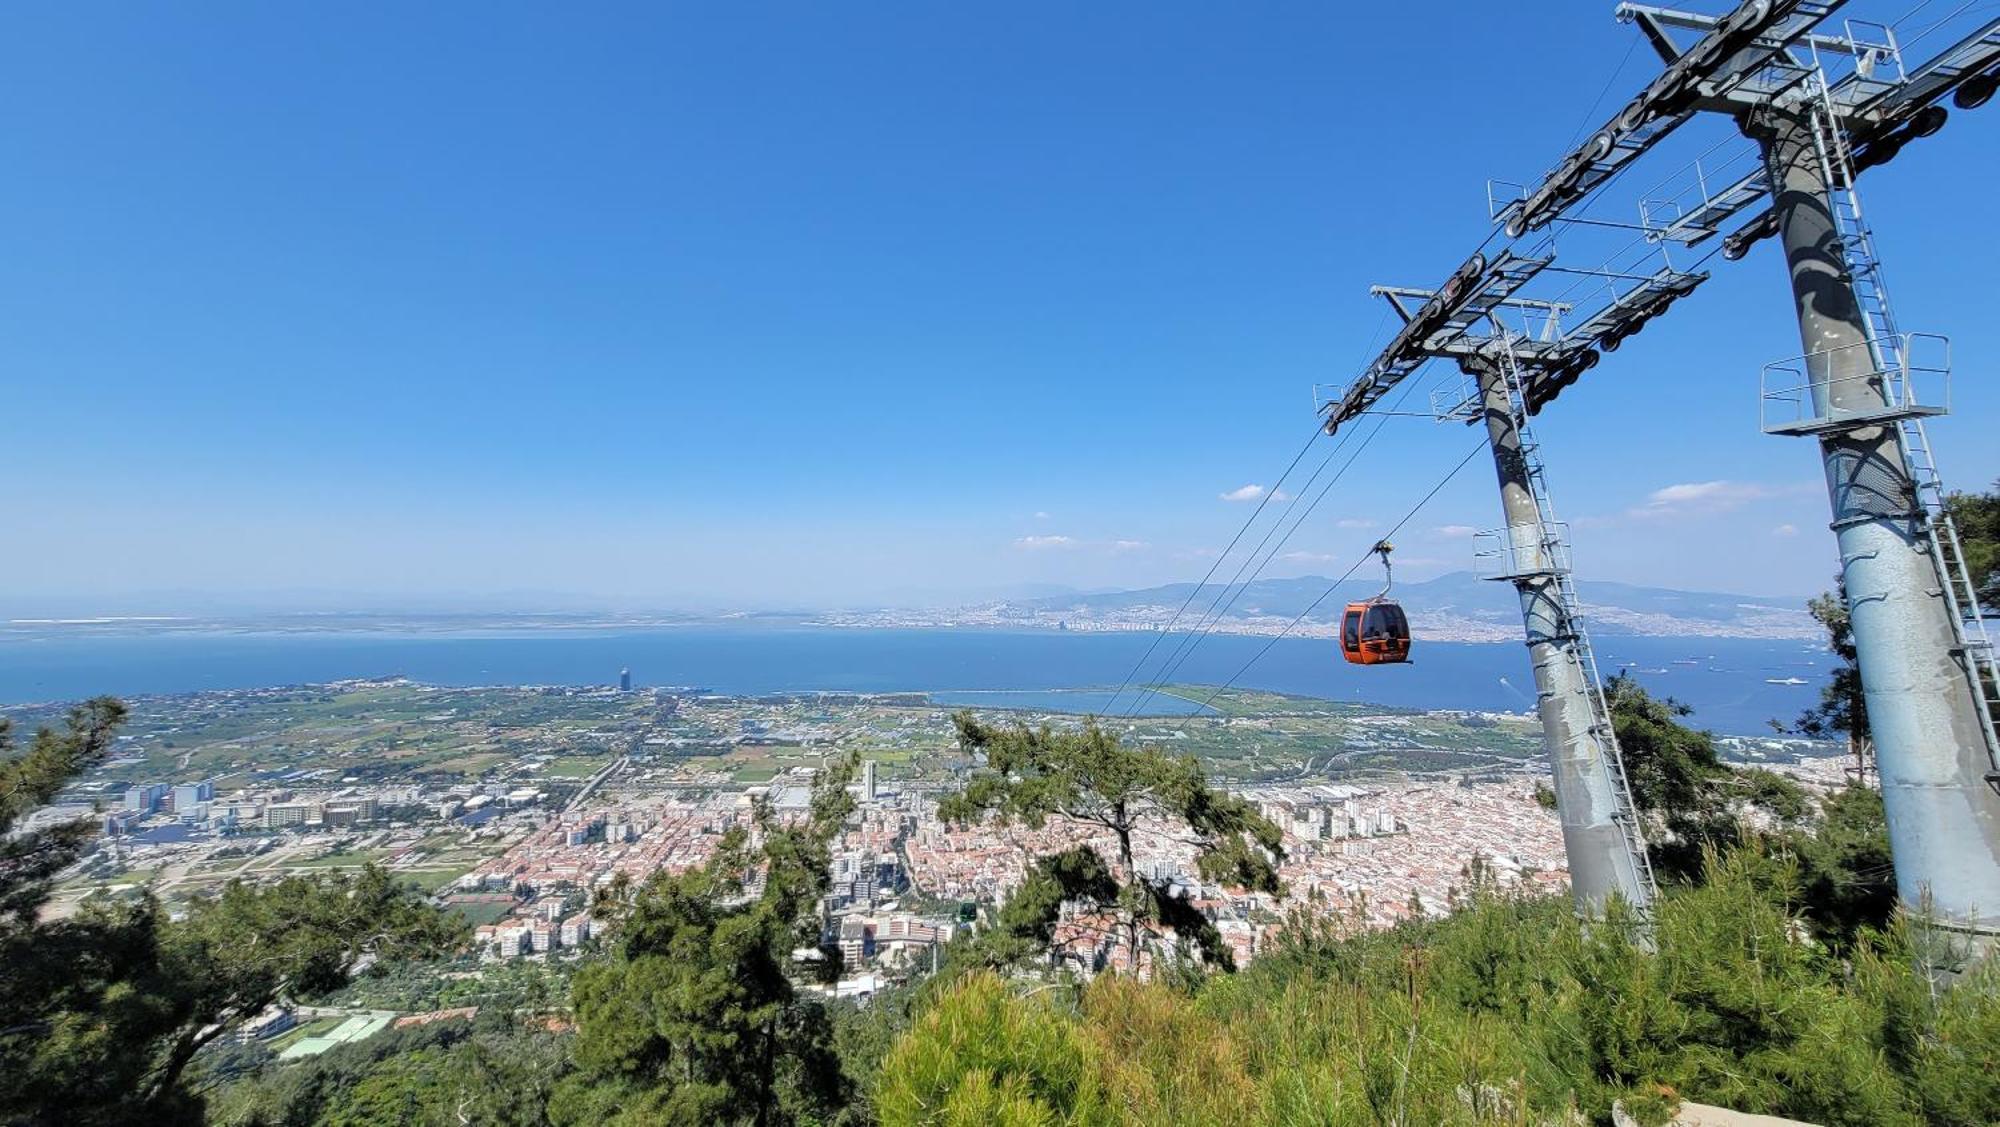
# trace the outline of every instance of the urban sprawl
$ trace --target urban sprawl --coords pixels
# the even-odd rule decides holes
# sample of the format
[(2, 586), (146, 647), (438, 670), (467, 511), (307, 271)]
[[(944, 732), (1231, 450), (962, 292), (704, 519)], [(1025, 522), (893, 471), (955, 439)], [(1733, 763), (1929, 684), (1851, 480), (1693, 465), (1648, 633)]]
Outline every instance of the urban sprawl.
[[(866, 995), (934, 960), (938, 948), (1007, 899), (1034, 855), (1091, 838), (1086, 828), (1053, 822), (1038, 829), (943, 823), (936, 808), (972, 765), (957, 745), (950, 711), (919, 694), (726, 697), (690, 690), (631, 689), (629, 678), (619, 688), (442, 688), (395, 680), (139, 698), (114, 758), (33, 819), (36, 825), (88, 817), (102, 827), (93, 849), (65, 879), (53, 911), (74, 912), (90, 897), (150, 888), (170, 906), (236, 879), (258, 882), (377, 864), (463, 912), (474, 926), (480, 965), (563, 960), (592, 941), (594, 896), (622, 875), (633, 882), (702, 865), (731, 827), (750, 827), (758, 802), (782, 818), (804, 811), (821, 767), (836, 757), (857, 756), (856, 810), (835, 846), (823, 934), (844, 956), (837, 994)], [(1557, 819), (1536, 796), (1546, 775), (1535, 720), (1520, 714), (1398, 711), (1238, 690), (1222, 695), (1208, 714), (1104, 721), (1127, 739), (1198, 756), (1214, 780), (1249, 799), (1284, 830), (1283, 896), (1246, 893), (1197, 878), (1189, 844), (1164, 832), (1138, 835), (1135, 864), (1175, 888), (1211, 919), (1240, 964), (1256, 959), (1300, 911), (1339, 917), (1355, 926), (1385, 926), (1411, 913), (1444, 911), (1474, 866), (1504, 887), (1559, 888), (1567, 879)], [(1111, 929), (1081, 918), (1063, 921), (1059, 957), (1087, 975), (1129, 957)], [(1814, 777), (1838, 778), (1840, 760), (1798, 740), (1731, 740), (1729, 750)], [(359, 1012), (327, 1036), (296, 1039), (287, 1052), (310, 1052), (411, 1015)], [(1030, 724), (1080, 724), (1079, 716), (1025, 711), (1003, 717)], [(7, 710), (24, 726), (51, 721), (55, 708)], [(295, 1024), (291, 1015), (270, 1014), (252, 1035), (272, 1035)]]

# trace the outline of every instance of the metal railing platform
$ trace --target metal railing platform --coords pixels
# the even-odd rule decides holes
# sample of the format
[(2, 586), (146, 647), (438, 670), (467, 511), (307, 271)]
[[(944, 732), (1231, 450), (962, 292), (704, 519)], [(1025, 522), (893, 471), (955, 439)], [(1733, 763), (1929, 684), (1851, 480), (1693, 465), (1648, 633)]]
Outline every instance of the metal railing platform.
[[(1918, 333), (1880, 336), (1767, 364), (1761, 373), (1760, 426), (1765, 434), (1809, 436), (1944, 415), (1950, 412), (1950, 344), (1943, 336)], [(1836, 378), (1812, 375), (1846, 367), (1857, 356), (1862, 360), (1862, 370)]]

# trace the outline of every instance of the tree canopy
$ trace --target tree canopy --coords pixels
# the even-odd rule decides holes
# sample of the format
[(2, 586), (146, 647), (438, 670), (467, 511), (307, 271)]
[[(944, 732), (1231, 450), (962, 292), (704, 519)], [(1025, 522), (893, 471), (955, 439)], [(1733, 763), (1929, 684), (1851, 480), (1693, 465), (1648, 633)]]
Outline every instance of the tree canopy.
[(954, 717), (963, 748), (985, 760), (962, 789), (939, 803), (939, 816), (949, 822), (968, 823), (988, 818), (1040, 828), (1052, 817), (1111, 835), (1116, 856), (1108, 861), (1086, 843), (1036, 858), (1025, 884), (1001, 911), (991, 950), (996, 961), (1013, 960), (1047, 945), (1062, 904), (1075, 903), (1118, 919), (1131, 966), (1138, 966), (1143, 933), (1156, 928), (1192, 945), (1206, 962), (1228, 968), (1234, 961), (1212, 923), (1177, 894), (1172, 879), (1138, 871), (1133, 838), (1142, 831), (1167, 833), (1194, 848), (1197, 872), (1203, 879), (1232, 887), (1271, 893), (1279, 891), (1278, 865), (1284, 857), (1281, 831), (1244, 799), (1210, 786), (1198, 759), (1128, 745), (1090, 720), (1076, 729), (987, 726), (965, 711)]
[(121, 702), (109, 697), (99, 697), (70, 708), (62, 730), (40, 729), (25, 752), (17, 753), (11, 718), (0, 716), (0, 956), (7, 945), (33, 926), (37, 914), (47, 899), (53, 877), (78, 857), (94, 831), (88, 819), (18, 834), (11, 833), (19, 820), (56, 797), (71, 779), (103, 761), (128, 710)]
[(837, 961), (838, 949), (824, 949), (817, 906), (830, 887), (828, 847), (854, 806), (845, 786), (854, 772), (851, 761), (820, 773), (807, 817), (787, 823), (766, 803), (754, 807), (752, 829), (732, 828), (708, 863), (683, 873), (660, 872), (635, 891), (600, 903), (599, 914), (615, 919), (609, 956), (578, 971), (573, 989), (576, 1071), (559, 1085), (552, 1109), (561, 1122), (599, 1124), (788, 1124), (824, 1121), (846, 1104), (848, 1083), (833, 1048), (833, 1029), (822, 1003), (794, 987), (793, 976), (808, 973), (792, 959), (800, 948)]
[(208, 1102), (208, 1122), (219, 1127), (361, 1127), (374, 1124), (504, 1127), (549, 1127), (548, 1102), (555, 1083), (569, 1068), (567, 1036), (482, 1010), (474, 1020), (449, 1020), (385, 1031), (362, 1042), (339, 1045), (305, 1061), (276, 1065), (226, 1087)]
[(1881, 797), (1858, 776), (1830, 795), (1814, 798), (1793, 781), (1765, 769), (1723, 763), (1710, 734), (1679, 722), (1689, 711), (1674, 700), (1653, 697), (1628, 675), (1619, 675), (1606, 686), (1635, 804), (1646, 821), (1649, 854), (1657, 874), (1666, 881), (1692, 885), (1705, 878), (1711, 857), (1749, 846), (1784, 853), (1797, 865), (1800, 883), (1808, 892), (1799, 911), (1820, 939), (1844, 950), (1867, 929), (1886, 929), (1898, 902)]
[[(13, 837), (0, 850), (0, 1042), (0, 1119), (10, 1123), (118, 1124), (142, 1118), (164, 1123), (200, 1121), (203, 1100), (184, 1083), (196, 1052), (278, 1001), (310, 1001), (344, 985), (366, 959), (434, 953), (458, 942), (463, 926), (375, 867), (350, 876), (288, 879), (262, 888), (232, 882), (219, 895), (190, 902), (182, 919), (171, 918), (149, 892), (123, 899), (96, 897), (67, 919), (40, 920), (52, 878), (81, 852), (92, 827), (81, 821)], [(40, 731), (27, 752), (0, 763), (0, 833), (104, 756), (126, 711), (117, 701), (101, 697), (70, 710), (64, 732)]]
[(1947, 502), (1958, 529), (1967, 569), (1982, 604), (1988, 611), (2000, 613), (2000, 481), (1996, 481), (1992, 489), (1979, 493), (1959, 492), (1950, 495)]
[(1779, 825), (1795, 822), (1809, 811), (1806, 797), (1796, 784), (1767, 770), (1732, 766), (1722, 761), (1711, 734), (1679, 722), (1691, 711), (1679, 701), (1651, 696), (1630, 674), (1620, 674), (1606, 683), (1606, 693), (1635, 806), (1646, 823), (1649, 854), (1655, 871), (1665, 881), (1694, 882), (1704, 873), (1704, 852), (1733, 849), (1745, 839), (1745, 816), (1756, 815)]
[(1821, 687), (1819, 702), (1802, 712), (1790, 727), (1774, 722), (1778, 730), (1813, 739), (1845, 741), (1853, 758), (1857, 778), (1872, 770), (1872, 737), (1844, 585), (1837, 580), (1835, 591), (1819, 594), (1808, 603), (1808, 610), (1827, 632), (1829, 648), (1838, 661), (1827, 683)]

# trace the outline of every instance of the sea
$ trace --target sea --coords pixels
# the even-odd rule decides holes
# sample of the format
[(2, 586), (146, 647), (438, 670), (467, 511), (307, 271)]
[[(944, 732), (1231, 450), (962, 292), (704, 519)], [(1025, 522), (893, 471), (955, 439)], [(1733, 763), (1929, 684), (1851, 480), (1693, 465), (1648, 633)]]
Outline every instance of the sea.
[[(615, 684), (621, 669), (630, 669), (635, 684), (748, 696), (782, 692), (925, 692), (947, 705), (1155, 715), (1194, 714), (1202, 698), (1114, 691), (1123, 683), (1147, 684), (1181, 636), (1142, 633), (1024, 632), (971, 628), (699, 627), (493, 631), (468, 634), (315, 631), (12, 635), (0, 641), (0, 705), (67, 701), (105, 693), (126, 696), (323, 683), (342, 679), (398, 676), (441, 686)], [(1327, 639), (1209, 635), (1171, 676), (1178, 685), (1235, 685), (1341, 701), (1423, 709), (1531, 712), (1535, 695), (1525, 647), (1516, 643), (1419, 643), (1409, 666), (1348, 666)], [(1631, 672), (1653, 692), (1688, 704), (1694, 722), (1720, 734), (1768, 735), (1772, 719), (1790, 721), (1815, 700), (1832, 664), (1824, 649), (1800, 641), (1603, 636), (1595, 644), (1602, 673)]]

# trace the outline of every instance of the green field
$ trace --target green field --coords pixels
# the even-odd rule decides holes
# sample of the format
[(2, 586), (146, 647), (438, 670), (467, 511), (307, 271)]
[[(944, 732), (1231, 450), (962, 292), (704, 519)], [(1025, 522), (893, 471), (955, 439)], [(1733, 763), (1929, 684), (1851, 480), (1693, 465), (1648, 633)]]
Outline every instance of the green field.
[(286, 861), (285, 867), (292, 868), (325, 869), (358, 868), (370, 863), (380, 861), (384, 853), (378, 850), (362, 850), (358, 851), (329, 853), (303, 860)]
[(448, 906), (456, 911), (472, 925), (477, 926), (495, 923), (510, 912), (514, 905), (510, 902), (469, 902), (447, 901)]
[(281, 1053), (296, 1043), (309, 1037), (323, 1036), (339, 1026), (343, 1019), (336, 1017), (325, 1017), (311, 1019), (295, 1026), (269, 1041), (267, 1046), (275, 1052)]
[(581, 779), (587, 778), (611, 763), (615, 757), (609, 756), (600, 757), (564, 757), (553, 761), (542, 768), (541, 773), (547, 777)]
[(466, 873), (472, 866), (462, 867), (396, 871), (393, 875), (400, 881), (414, 886), (427, 893), (434, 892), (450, 883)]

